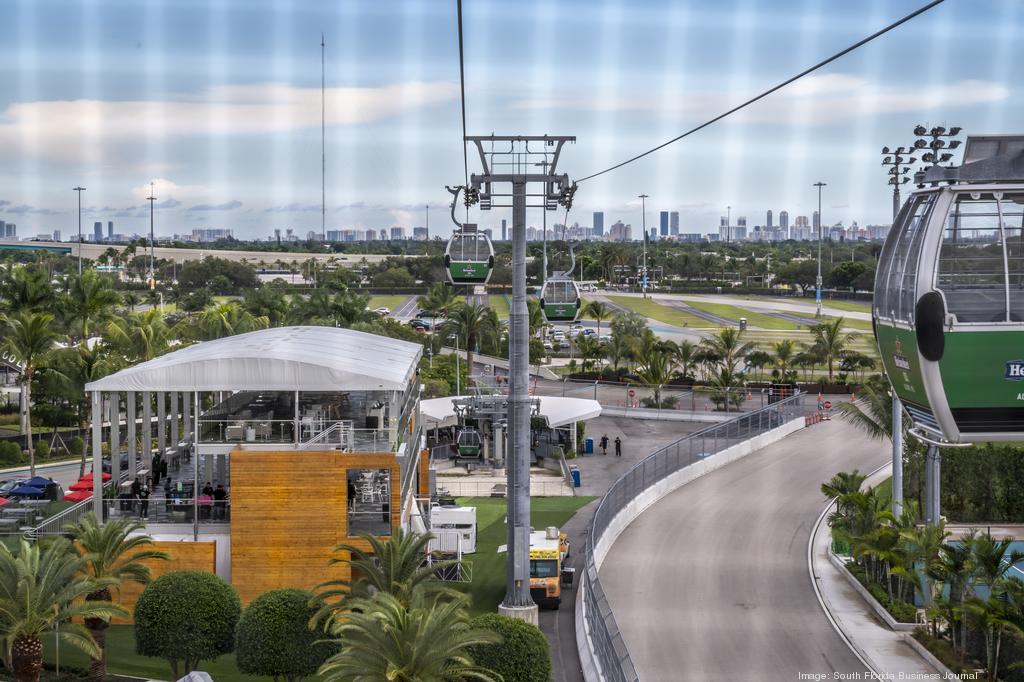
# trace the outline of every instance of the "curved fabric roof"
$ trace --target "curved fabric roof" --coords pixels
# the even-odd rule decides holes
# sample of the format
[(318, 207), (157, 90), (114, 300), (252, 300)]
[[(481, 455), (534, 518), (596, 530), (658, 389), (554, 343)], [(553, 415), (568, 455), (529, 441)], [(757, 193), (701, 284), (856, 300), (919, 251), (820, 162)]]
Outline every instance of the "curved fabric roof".
[(382, 390), (404, 391), (413, 379), (423, 348), (418, 344), (352, 330), (311, 326), (266, 329), (193, 345), (121, 371), (85, 385), (86, 391), (202, 391), (211, 390), (344, 391)]
[[(599, 402), (589, 399), (549, 396), (536, 397), (540, 402), (539, 415), (546, 420), (549, 427), (554, 428), (567, 425), (577, 421), (584, 421), (601, 416), (601, 406)], [(420, 404), (421, 413), (425, 419), (430, 421), (429, 427), (437, 426), (442, 427), (456, 425), (456, 419), (452, 396), (432, 399), (422, 400)]]

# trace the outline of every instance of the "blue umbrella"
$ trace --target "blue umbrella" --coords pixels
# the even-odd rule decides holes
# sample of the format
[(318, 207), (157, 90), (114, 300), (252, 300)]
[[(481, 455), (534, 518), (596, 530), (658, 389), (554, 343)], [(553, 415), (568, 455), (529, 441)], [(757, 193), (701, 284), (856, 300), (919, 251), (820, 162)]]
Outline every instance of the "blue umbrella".
[(36, 476), (22, 483), (25, 485), (44, 489), (54, 482), (50, 480), (39, 476)]
[(38, 488), (24, 484), (22, 484), (10, 491), (9, 496), (38, 497), (43, 495), (44, 491)]

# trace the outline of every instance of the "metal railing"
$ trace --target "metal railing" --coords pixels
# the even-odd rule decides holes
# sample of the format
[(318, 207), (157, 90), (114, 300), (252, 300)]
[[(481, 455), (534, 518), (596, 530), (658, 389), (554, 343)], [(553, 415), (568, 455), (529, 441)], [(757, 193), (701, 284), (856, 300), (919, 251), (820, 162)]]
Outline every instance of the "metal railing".
[(134, 518), (148, 525), (159, 524), (193, 524), (197, 511), (199, 525), (230, 523), (230, 502), (226, 500), (214, 500), (200, 496), (198, 504), (190, 497), (171, 498), (161, 497), (152, 497), (145, 499), (127, 497), (104, 500), (104, 519), (125, 518)]
[(600, 665), (603, 679), (615, 682), (636, 682), (639, 678), (599, 579), (594, 549), (615, 517), (645, 490), (670, 475), (732, 446), (805, 415), (804, 394), (798, 394), (764, 408), (694, 433), (656, 451), (635, 465), (615, 482), (603, 497), (590, 523), (584, 546), (584, 565), (582, 585), (584, 591), (586, 634)]
[[(469, 476), (447, 476), (439, 475), (436, 480), (438, 494), (456, 497), (506, 497), (507, 487), (504, 478), (500, 480), (474, 480)], [(561, 475), (551, 476), (549, 480), (539, 480), (531, 477), (530, 488), (530, 497), (574, 496), (574, 489), (565, 481)]]

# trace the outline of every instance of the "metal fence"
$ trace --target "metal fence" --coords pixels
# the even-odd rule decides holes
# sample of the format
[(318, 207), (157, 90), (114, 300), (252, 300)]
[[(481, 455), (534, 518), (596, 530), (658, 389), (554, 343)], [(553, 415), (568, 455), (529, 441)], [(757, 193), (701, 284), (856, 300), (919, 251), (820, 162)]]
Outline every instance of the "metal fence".
[(584, 547), (584, 566), (582, 586), (586, 605), (585, 616), (587, 633), (601, 668), (603, 679), (615, 682), (634, 682), (639, 678), (600, 582), (593, 550), (616, 515), (646, 489), (674, 473), (730, 447), (805, 415), (804, 394), (798, 394), (764, 408), (694, 433), (656, 451), (635, 465), (615, 482), (601, 500), (597, 510), (591, 520)]

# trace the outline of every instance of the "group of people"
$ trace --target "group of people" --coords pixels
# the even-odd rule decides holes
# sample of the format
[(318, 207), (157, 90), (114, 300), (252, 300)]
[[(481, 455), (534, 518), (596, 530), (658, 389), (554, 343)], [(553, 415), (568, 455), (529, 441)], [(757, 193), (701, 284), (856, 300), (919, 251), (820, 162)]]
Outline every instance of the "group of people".
[(227, 492), (223, 485), (218, 483), (215, 489), (210, 482), (207, 482), (201, 491), (202, 495), (212, 499), (213, 519), (222, 519), (226, 518)]
[[(607, 451), (609, 443), (609, 438), (607, 434), (603, 434), (599, 442), (602, 451), (602, 455), (607, 455)], [(620, 457), (622, 456), (622, 442), (621, 437), (617, 436), (614, 441), (615, 456)]]

